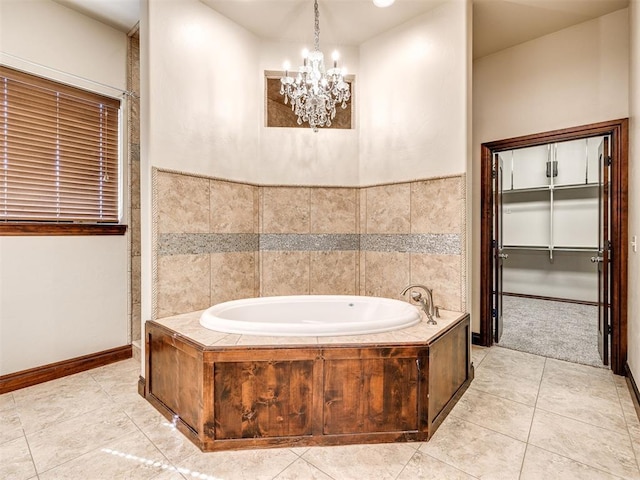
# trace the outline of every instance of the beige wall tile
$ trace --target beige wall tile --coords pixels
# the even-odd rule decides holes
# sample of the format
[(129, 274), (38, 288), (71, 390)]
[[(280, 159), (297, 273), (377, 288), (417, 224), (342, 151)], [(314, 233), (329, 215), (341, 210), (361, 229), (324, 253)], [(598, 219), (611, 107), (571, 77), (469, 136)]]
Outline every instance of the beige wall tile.
[(400, 293), (405, 286), (409, 284), (410, 276), (410, 254), (406, 253), (388, 252), (365, 252), (365, 267), (366, 269), (364, 294), (368, 296), (378, 296), (392, 298), (401, 298)]
[(419, 254), (411, 254), (411, 283), (419, 283), (433, 289), (434, 304), (448, 310), (461, 311), (464, 309), (461, 297), (461, 284), (462, 280), (461, 271), (461, 257), (457, 255), (441, 255)]
[(461, 224), (462, 207), (461, 188), (461, 177), (457, 177), (417, 182), (412, 182), (411, 187), (411, 233), (460, 233), (462, 229)]
[(310, 254), (310, 293), (321, 295), (357, 295), (356, 282), (358, 273), (357, 266), (358, 251), (312, 251)]
[(366, 233), (388, 234), (397, 233), (410, 233), (410, 209), (411, 185), (407, 183), (403, 184), (389, 185), (374, 187), (370, 187), (366, 189)]
[(158, 280), (157, 291), (157, 319), (176, 314), (190, 312), (207, 308), (211, 305), (210, 298), (210, 254), (201, 255), (180, 255), (158, 257), (157, 276)]
[[(140, 209), (140, 172), (139, 151), (138, 154), (138, 158), (132, 158), (132, 161), (130, 163), (130, 181), (131, 189), (129, 193), (130, 197), (131, 208)], [(139, 145), (137, 148), (139, 149)]]
[(358, 218), (357, 203), (357, 190), (350, 188), (310, 188), (310, 229), (311, 233), (357, 233), (357, 222)]
[(210, 233), (254, 233), (256, 228), (255, 215), (257, 188), (253, 186), (215, 180), (210, 180)]
[(310, 214), (310, 189), (305, 187), (262, 187), (262, 228), (261, 233), (310, 233), (310, 228), (309, 222)]
[(157, 172), (157, 189), (155, 193), (157, 197), (158, 217), (158, 233), (209, 233), (209, 179), (199, 178), (191, 176), (164, 172)]
[(289, 251), (282, 252), (278, 251), (263, 251), (261, 254), (261, 296), (284, 295), (301, 295), (309, 293), (309, 252)]
[(223, 253), (213, 253), (210, 255), (211, 259), (211, 305), (231, 300), (254, 297), (255, 293), (255, 259), (256, 253), (252, 252), (227, 252)]
[(133, 303), (131, 310), (131, 329), (132, 341), (139, 340), (141, 339), (141, 305), (138, 303)]
[(131, 217), (129, 220), (128, 230), (129, 230), (131, 246), (131, 256), (137, 256), (141, 255), (141, 238), (140, 209), (131, 208)]
[(141, 303), (141, 256), (132, 256), (131, 261), (131, 303)]

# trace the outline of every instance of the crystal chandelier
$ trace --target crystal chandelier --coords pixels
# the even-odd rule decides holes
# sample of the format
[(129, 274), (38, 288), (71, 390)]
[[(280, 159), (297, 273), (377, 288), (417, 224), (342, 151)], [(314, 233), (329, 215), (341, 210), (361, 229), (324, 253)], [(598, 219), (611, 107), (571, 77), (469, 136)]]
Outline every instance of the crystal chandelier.
[(325, 72), (324, 56), (319, 47), (319, 16), (318, 1), (314, 0), (314, 16), (315, 20), (314, 33), (314, 52), (303, 51), (304, 62), (295, 79), (289, 75), (289, 65), (285, 62), (285, 74), (281, 79), (280, 95), (284, 95), (284, 104), (291, 102), (292, 111), (298, 117), (297, 122), (300, 126), (303, 122), (307, 122), (316, 133), (319, 127), (330, 126), (336, 114), (336, 104), (340, 104), (344, 110), (351, 95), (349, 84), (344, 81), (345, 70), (338, 68), (338, 51), (333, 53), (333, 67)]

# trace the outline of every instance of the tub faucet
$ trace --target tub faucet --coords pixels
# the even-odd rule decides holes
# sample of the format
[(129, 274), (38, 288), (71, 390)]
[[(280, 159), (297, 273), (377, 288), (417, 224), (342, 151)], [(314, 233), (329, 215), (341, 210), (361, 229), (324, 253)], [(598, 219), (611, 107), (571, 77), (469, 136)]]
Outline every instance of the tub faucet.
[(433, 298), (433, 290), (423, 285), (417, 284), (412, 284), (405, 287), (401, 293), (404, 296), (410, 289), (417, 288), (424, 290), (426, 293), (426, 298), (423, 298), (422, 292), (412, 291), (410, 296), (412, 300), (421, 306), (427, 317), (427, 324), (433, 325), (437, 325), (437, 321), (433, 318), (434, 316), (439, 317), (438, 308), (434, 305)]

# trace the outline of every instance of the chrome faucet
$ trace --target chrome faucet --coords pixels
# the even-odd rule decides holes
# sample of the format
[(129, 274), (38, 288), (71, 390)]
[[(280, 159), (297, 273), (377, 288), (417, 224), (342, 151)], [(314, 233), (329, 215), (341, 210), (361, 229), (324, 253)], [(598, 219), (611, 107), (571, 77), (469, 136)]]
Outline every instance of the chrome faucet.
[(417, 288), (424, 290), (426, 293), (426, 298), (423, 298), (422, 292), (412, 291), (410, 296), (412, 300), (421, 306), (427, 317), (427, 324), (433, 325), (437, 325), (437, 321), (432, 317), (439, 317), (439, 309), (434, 305), (433, 298), (433, 290), (423, 285), (417, 284), (412, 284), (404, 288), (400, 295), (404, 296), (410, 289)]

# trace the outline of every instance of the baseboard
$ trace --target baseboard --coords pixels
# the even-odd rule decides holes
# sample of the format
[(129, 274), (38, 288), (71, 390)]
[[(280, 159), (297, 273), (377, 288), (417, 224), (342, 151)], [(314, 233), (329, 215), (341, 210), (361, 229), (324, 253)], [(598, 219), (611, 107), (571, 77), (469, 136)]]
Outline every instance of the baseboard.
[(480, 333), (474, 332), (472, 332), (472, 344), (475, 345), (482, 345)]
[(577, 300), (562, 298), (541, 296), (537, 295), (521, 294), (517, 293), (503, 292), (503, 296), (508, 296), (524, 298), (552, 301), (569, 303), (585, 305), (593, 306), (597, 306), (598, 304), (597, 302), (593, 302)]
[(50, 364), (1, 376), (0, 377), (0, 394), (6, 393), (23, 388), (56, 379), (102, 366), (132, 357), (132, 345), (127, 345)]
[(139, 376), (138, 387), (138, 393), (144, 398), (146, 398), (146, 384), (145, 379), (143, 376)]
[(640, 420), (640, 391), (631, 371), (628, 364), (629, 363), (625, 363), (625, 369), (624, 367), (626, 379), (632, 394), (631, 396), (633, 401), (637, 416)]

